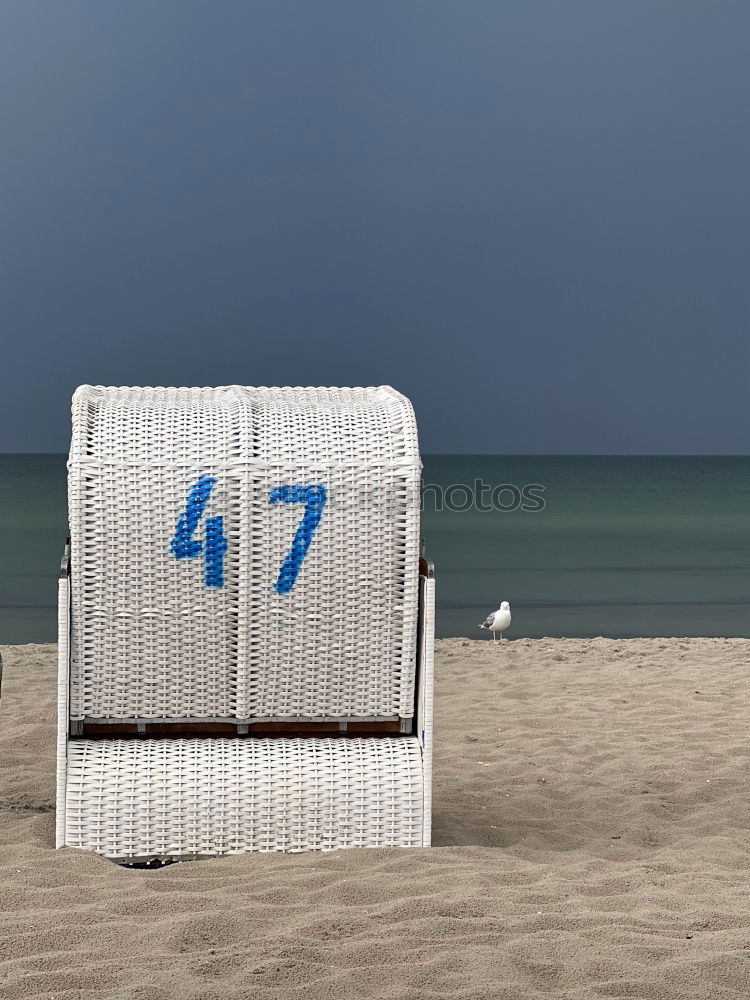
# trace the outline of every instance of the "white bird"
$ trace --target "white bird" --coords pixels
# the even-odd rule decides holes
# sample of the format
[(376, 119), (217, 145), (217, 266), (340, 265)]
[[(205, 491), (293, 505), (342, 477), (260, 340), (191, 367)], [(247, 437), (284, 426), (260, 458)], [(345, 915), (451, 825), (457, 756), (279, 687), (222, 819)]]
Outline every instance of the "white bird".
[(496, 641), (495, 633), (500, 631), (500, 639), (503, 640), (503, 632), (508, 629), (511, 623), (511, 615), (510, 606), (507, 601), (503, 601), (499, 609), (489, 614), (485, 621), (478, 627), (488, 629), (493, 632), (493, 642)]

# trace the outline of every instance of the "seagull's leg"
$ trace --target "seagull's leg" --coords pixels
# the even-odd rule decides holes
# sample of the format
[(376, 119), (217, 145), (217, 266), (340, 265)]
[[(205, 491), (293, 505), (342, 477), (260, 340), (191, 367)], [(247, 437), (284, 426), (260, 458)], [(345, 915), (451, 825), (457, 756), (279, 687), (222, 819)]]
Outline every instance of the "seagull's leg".
[(494, 630), (493, 629), (492, 635), (493, 633), (493, 645), (496, 641), (496, 634)]
[(503, 639), (503, 633), (501, 630), (500, 636), (500, 640), (502, 643)]

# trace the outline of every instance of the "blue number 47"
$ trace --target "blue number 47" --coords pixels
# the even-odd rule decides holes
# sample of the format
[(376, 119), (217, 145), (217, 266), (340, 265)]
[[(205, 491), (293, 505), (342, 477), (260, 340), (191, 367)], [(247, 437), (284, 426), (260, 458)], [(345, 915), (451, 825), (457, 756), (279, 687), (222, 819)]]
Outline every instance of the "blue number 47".
[[(206, 588), (221, 588), (224, 584), (224, 558), (228, 545), (224, 532), (224, 517), (214, 516), (205, 518), (205, 540), (202, 542), (194, 537), (216, 482), (214, 477), (202, 476), (190, 490), (185, 509), (179, 518), (171, 544), (172, 553), (176, 559), (188, 559), (204, 555), (204, 580)], [(291, 591), (296, 581), (327, 501), (327, 494), (324, 484), (314, 485), (282, 485), (272, 490), (269, 498), (270, 504), (287, 503), (304, 503), (305, 510), (289, 550), (282, 564), (275, 586), (276, 592), (283, 595)]]

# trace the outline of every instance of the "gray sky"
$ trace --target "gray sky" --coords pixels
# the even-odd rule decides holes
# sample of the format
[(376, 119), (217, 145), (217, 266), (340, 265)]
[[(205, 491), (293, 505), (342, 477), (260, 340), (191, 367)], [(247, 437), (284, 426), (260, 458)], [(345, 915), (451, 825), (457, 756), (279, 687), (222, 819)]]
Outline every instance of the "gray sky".
[(395, 0), (235, 0), (2, 0), (0, 7), (0, 253), (0, 451), (67, 450), (70, 395), (76, 384), (394, 384), (415, 401), (425, 452), (750, 452), (750, 275), (750, 5), (744, 0)]

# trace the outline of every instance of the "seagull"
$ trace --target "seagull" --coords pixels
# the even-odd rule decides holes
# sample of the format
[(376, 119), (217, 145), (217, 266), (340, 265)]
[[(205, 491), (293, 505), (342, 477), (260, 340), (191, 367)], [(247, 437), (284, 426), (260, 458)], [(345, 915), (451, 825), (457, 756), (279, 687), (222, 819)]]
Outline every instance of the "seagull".
[(488, 629), (493, 632), (493, 642), (496, 642), (495, 633), (500, 632), (501, 642), (503, 638), (503, 632), (511, 625), (511, 615), (510, 606), (507, 601), (503, 601), (499, 609), (489, 614), (485, 621), (478, 627)]

